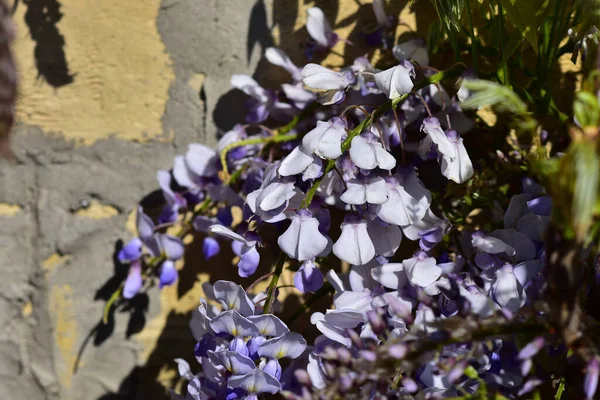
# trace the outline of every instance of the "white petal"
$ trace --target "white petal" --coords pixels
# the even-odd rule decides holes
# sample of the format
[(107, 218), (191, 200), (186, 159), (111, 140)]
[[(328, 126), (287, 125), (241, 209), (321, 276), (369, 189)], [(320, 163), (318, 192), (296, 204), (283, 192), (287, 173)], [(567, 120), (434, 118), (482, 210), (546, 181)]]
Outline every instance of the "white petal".
[(508, 253), (509, 255), (515, 252), (513, 248), (503, 241), (497, 238), (489, 236), (485, 236), (483, 237), (473, 237), (471, 242), (473, 246), (487, 253), (493, 254)]
[(273, 210), (281, 206), (288, 200), (294, 196), (294, 183), (273, 182), (261, 192), (257, 199), (257, 204), (260, 209), (267, 211)]
[(231, 78), (231, 86), (240, 90), (241, 90), (248, 95), (262, 102), (266, 102), (269, 97), (265, 89), (260, 86), (254, 79), (247, 75), (238, 74), (234, 74)]
[(366, 192), (367, 188), (365, 182), (356, 179), (352, 179), (347, 182), (347, 188), (345, 192), (340, 196), (340, 200), (347, 204), (356, 205), (364, 204), (367, 200), (367, 196)]
[(343, 223), (341, 229), (341, 234), (339, 238), (333, 246), (333, 253), (342, 260), (354, 265), (363, 265), (369, 262), (375, 255), (375, 249), (367, 231), (367, 225), (365, 221), (357, 223)]
[(281, 249), (292, 258), (302, 261), (314, 258), (324, 251), (327, 246), (328, 242), (327, 238), (318, 231), (319, 223), (315, 217), (305, 218), (295, 215), (292, 219), (291, 225), (278, 239), (278, 243)]
[(440, 227), (445, 230), (447, 227), (447, 222), (439, 218), (428, 208), (424, 217), (421, 219), (412, 223), (411, 225), (402, 226), (402, 230), (405, 236), (409, 239), (414, 241), (420, 239), (419, 232), (423, 232), (437, 227)]
[(188, 188), (194, 188), (198, 186), (194, 182), (194, 176), (188, 168), (185, 162), (184, 156), (180, 155), (175, 157), (174, 161), (173, 172), (173, 176), (179, 185)]
[(539, 259), (535, 260), (531, 260), (523, 262), (518, 264), (514, 267), (513, 272), (516, 278), (523, 287), (538, 273), (542, 266), (542, 261)]
[(332, 310), (327, 312), (325, 316), (325, 321), (332, 326), (343, 329), (350, 329), (354, 328), (364, 321), (363, 313), (353, 310)]
[(419, 221), (426, 215), (431, 203), (431, 193), (426, 189), (422, 185), (414, 173), (412, 173), (404, 180), (403, 185), (394, 185), (388, 184), (388, 190), (389, 198), (387, 202), (382, 205), (377, 214), (385, 222), (401, 226), (407, 226)]
[(536, 248), (532, 241), (524, 234), (511, 229), (503, 229), (501, 230), (497, 230), (491, 233), (490, 236), (498, 238), (506, 243), (513, 248), (515, 253), (512, 254), (507, 252), (507, 254), (512, 255), (516, 253), (515, 257), (518, 262), (530, 260), (536, 258)]
[(445, 134), (440, 125), (438, 120), (434, 118), (426, 118), (421, 128), (425, 133), (429, 135), (431, 139), (436, 145), (439, 152), (444, 155), (453, 159), (457, 156), (457, 151), (448, 138)]
[(460, 138), (458, 144), (452, 144), (456, 147), (457, 155), (455, 158), (450, 158), (446, 156), (442, 156), (441, 171), (443, 176), (444, 176), (448, 179), (458, 183), (464, 183), (470, 178), (471, 178), (474, 172), (472, 164), (464, 146), (462, 137)]
[(352, 310), (360, 312), (361, 316), (368, 311), (372, 310), (371, 303), (373, 299), (369, 290), (365, 290), (360, 292), (350, 291), (346, 291), (336, 296), (334, 300), (334, 304), (337, 309)]
[(522, 217), (529, 212), (527, 205), (527, 202), (532, 199), (532, 195), (528, 193), (521, 193), (511, 197), (509, 205), (504, 215), (504, 228), (515, 228), (518, 220)]
[(411, 77), (414, 77), (414, 71), (402, 65), (398, 65), (383, 71), (375, 74), (374, 77), (375, 82), (378, 87), (388, 98), (393, 99), (410, 92), (414, 86)]
[(357, 136), (352, 139), (350, 148), (349, 152), (351, 160), (355, 163), (355, 165), (362, 169), (371, 170), (377, 167), (378, 164), (376, 155), (373, 146), (360, 136)]
[(337, 293), (340, 293), (344, 291), (344, 284), (342, 280), (336, 272), (332, 269), (330, 269), (326, 274), (327, 280), (334, 288)]
[(329, 339), (333, 341), (337, 342), (347, 347), (351, 347), (351, 339), (344, 335), (344, 331), (342, 329), (336, 328), (330, 325), (323, 321), (320, 321), (315, 324), (318, 330)]
[(178, 372), (180, 376), (181, 377), (187, 380), (190, 380), (194, 378), (194, 374), (191, 371), (191, 369), (188, 362), (183, 359), (177, 357), (174, 361), (177, 363), (178, 367)]
[(390, 289), (397, 290), (405, 286), (408, 279), (404, 270), (403, 264), (399, 263), (391, 263), (376, 267), (372, 268), (371, 273), (373, 278), (378, 282), (385, 287)]
[(217, 234), (247, 245), (249, 242), (245, 238), (226, 227), (222, 225), (218, 224), (214, 224), (209, 227), (209, 231), (212, 233)]
[(375, 155), (377, 159), (377, 163), (380, 168), (384, 170), (389, 170), (393, 169), (396, 165), (396, 159), (386, 150), (383, 147), (380, 143), (375, 143), (377, 144), (373, 144)]
[(311, 154), (305, 150), (303, 146), (299, 145), (289, 154), (283, 159), (278, 169), (280, 176), (289, 176), (296, 175), (301, 173), (313, 163), (313, 158)]
[[(392, 80), (392, 85), (389, 97), (391, 99), (401, 96), (405, 94), (410, 93), (414, 86), (414, 84), (411, 78), (414, 78), (415, 76), (414, 68), (408, 68), (401, 63), (401, 64), (395, 67), (393, 71)], [(404, 63), (408, 63), (407, 61)]]
[(319, 390), (326, 387), (326, 381), (327, 377), (322, 370), (319, 364), (319, 357), (311, 353), (309, 356), (309, 361), (307, 367), (307, 371), (311, 380), (312, 386)]
[(351, 290), (356, 292), (360, 292), (366, 289), (371, 290), (374, 286), (375, 282), (372, 278), (370, 272), (372, 266), (370, 262), (369, 264), (361, 266), (353, 266), (351, 267), (347, 277), (350, 285)]
[(308, 63), (302, 70), (303, 82), (308, 87), (317, 90), (338, 90), (344, 87), (344, 82), (341, 74), (316, 64)]
[(281, 67), (287, 70), (292, 76), (295, 81), (300, 81), (302, 78), (299, 68), (293, 64), (289, 57), (281, 50), (277, 48), (272, 47), (265, 50), (265, 57), (270, 63)]
[(306, 27), (310, 37), (314, 39), (320, 46), (324, 47), (328, 47), (329, 45), (328, 35), (331, 31), (331, 27), (325, 16), (323, 12), (319, 7), (313, 7), (307, 10), (307, 16)]
[(523, 293), (515, 276), (512, 272), (508, 272), (501, 269), (496, 275), (496, 282), (494, 283), (492, 288), (494, 299), (501, 307), (507, 307), (510, 311), (515, 312), (519, 310), (522, 305), (522, 300), (521, 296)]
[(442, 274), (442, 269), (438, 266), (437, 266), (435, 258), (431, 257), (423, 259), (422, 260), (416, 257), (402, 261), (402, 263), (405, 271), (410, 282), (413, 286), (418, 286), (424, 288), (435, 282)]
[(385, 257), (392, 257), (400, 245), (402, 238), (402, 231), (397, 225), (387, 224), (382, 224), (377, 218), (368, 224), (368, 232), (374, 244), (376, 253)]
[(532, 213), (529, 213), (521, 218), (517, 223), (516, 227), (518, 231), (524, 234), (530, 239), (537, 242), (544, 242), (544, 235), (547, 228), (549, 224), (549, 217), (537, 215)]
[(373, 204), (381, 204), (385, 203), (388, 199), (388, 191), (384, 179), (380, 177), (376, 177), (368, 180), (368, 184), (366, 190), (366, 202)]

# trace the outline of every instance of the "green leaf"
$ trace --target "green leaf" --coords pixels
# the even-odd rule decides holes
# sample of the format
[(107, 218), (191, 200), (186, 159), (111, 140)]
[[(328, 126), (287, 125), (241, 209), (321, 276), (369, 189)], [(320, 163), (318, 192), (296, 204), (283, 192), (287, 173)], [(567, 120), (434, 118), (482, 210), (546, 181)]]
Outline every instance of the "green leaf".
[(523, 41), (524, 39), (523, 33), (519, 29), (515, 29), (510, 38), (507, 44), (501, 59), (499, 66), (502, 66), (507, 63), (507, 62), (510, 57)]
[(598, 126), (600, 118), (600, 107), (596, 96), (588, 92), (581, 91), (576, 93), (576, 97), (573, 105), (575, 118), (582, 127), (593, 126)]
[(435, 8), (440, 20), (446, 25), (447, 29), (456, 31), (457, 32), (461, 29), (461, 25), (460, 21), (465, 4), (465, 2), (470, 0), (433, 0), (433, 4)]
[(464, 374), (471, 379), (479, 379), (479, 377), (478, 373), (475, 369), (475, 368), (469, 365), (467, 368), (465, 368)]
[(561, 400), (562, 395), (565, 389), (565, 379), (563, 378), (561, 378), (559, 383), (557, 391), (555, 395), (555, 400)]
[(541, 25), (550, 10), (554, 0), (499, 0), (508, 15), (509, 19), (528, 41), (531, 45), (536, 53), (538, 52), (537, 31)]
[(574, 155), (576, 179), (574, 196), (572, 208), (574, 227), (579, 238), (583, 238), (587, 230), (591, 224), (596, 204), (598, 188), (598, 181), (600, 178), (600, 161), (596, 152), (595, 147), (586, 143), (578, 143), (573, 147)]
[(465, 80), (463, 86), (472, 93), (462, 104), (463, 108), (477, 109), (480, 107), (487, 105), (491, 106), (496, 110), (500, 112), (506, 112), (518, 115), (523, 114), (527, 112), (527, 106), (510, 88), (491, 81), (479, 80)]

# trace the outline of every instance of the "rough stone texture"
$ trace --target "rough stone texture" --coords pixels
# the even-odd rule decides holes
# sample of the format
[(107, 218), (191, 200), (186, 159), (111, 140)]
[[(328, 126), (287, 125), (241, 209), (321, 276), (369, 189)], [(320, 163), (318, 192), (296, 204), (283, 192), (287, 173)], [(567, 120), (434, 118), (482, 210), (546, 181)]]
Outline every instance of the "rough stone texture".
[[(251, 2), (223, 1), (166, 0), (161, 4), (155, 1), (140, 1), (141, 8), (116, 2), (99, 7), (101, 15), (94, 28), (77, 27), (78, 2), (64, 1), (62, 22), (56, 26), (66, 42), (66, 57), (75, 75), (72, 84), (53, 88), (43, 79), (37, 79), (33, 57), (34, 45), (23, 22), (27, 12), (26, 5), (19, 5), (15, 17), (19, 30), (16, 50), (23, 72), (23, 97), (13, 141), (17, 162), (0, 161), (0, 386), (0, 399), (22, 400), (71, 399), (164, 398), (164, 389), (159, 385), (140, 385), (139, 370), (151, 350), (143, 348), (146, 342), (128, 338), (128, 331), (137, 332), (133, 311), (116, 312), (108, 327), (96, 329), (101, 317), (103, 301), (110, 295), (110, 280), (114, 267), (113, 258), (117, 241), (131, 239), (125, 227), (137, 203), (156, 188), (155, 170), (170, 168), (174, 155), (183, 152), (190, 142), (215, 143), (217, 130), (212, 114), (218, 99), (228, 90), (231, 73), (253, 73), (261, 48), (255, 48), (248, 63), (245, 57)], [(108, 48), (91, 29), (126, 29), (121, 21), (150, 27), (127, 28), (124, 39), (134, 39), (114, 49), (117, 57), (107, 54), (110, 60), (100, 60), (98, 53)], [(133, 56), (119, 61), (118, 52), (136, 51), (135, 34), (146, 35), (153, 30), (157, 43), (141, 43), (142, 65)], [(161, 303), (157, 290), (150, 290), (145, 316), (147, 322), (159, 315)], [(182, 337), (189, 336), (183, 317), (177, 333)], [(235, 113), (228, 111), (224, 118), (229, 123), (237, 122)], [(111, 118), (120, 123), (124, 132), (115, 131), (111, 126)], [(68, 139), (79, 139), (92, 146), (78, 147)], [(160, 73), (159, 84), (146, 72)], [(169, 93), (159, 88), (166, 76)], [(163, 102), (163, 110), (156, 114), (156, 102)], [(128, 20), (136, 12), (142, 12), (144, 17)], [(92, 36), (86, 45), (81, 36), (87, 33)], [(95, 71), (80, 70), (86, 66), (96, 67)], [(110, 94), (120, 86), (124, 93)], [(129, 102), (126, 96), (137, 97), (137, 101)], [(161, 140), (148, 141), (153, 135)], [(92, 116), (84, 116), (87, 107)], [(91, 17), (85, 24), (95, 24)]]
[[(47, 0), (50, 18), (35, 21), (36, 1), (19, 2), (14, 16), (19, 29), (15, 49), (23, 83), (13, 144), (17, 162), (0, 161), (0, 390), (0, 399), (23, 400), (62, 400), (165, 399), (165, 388), (179, 383), (172, 358), (191, 355), (192, 343), (188, 328), (189, 313), (197, 304), (202, 281), (235, 278), (235, 268), (221, 268), (232, 260), (226, 254), (215, 261), (216, 271), (199, 273), (197, 247), (190, 246), (185, 275), (176, 286), (137, 297), (133, 309), (116, 311), (106, 326), (99, 323), (104, 303), (126, 272), (113, 262), (118, 243), (132, 238), (132, 218), (137, 202), (156, 189), (155, 171), (170, 168), (174, 155), (182, 153), (190, 142), (216, 143), (217, 134), (242, 121), (244, 95), (229, 88), (231, 73), (253, 73), (265, 48), (275, 42), (301, 63), (306, 8), (316, 4), (323, 8), (330, 21), (342, 22), (338, 32), (354, 41), (361, 33), (351, 15), (361, 6), (365, 15), (370, 15), (370, 7), (350, 0), (308, 2), (300, 0), (158, 0), (82, 2), (78, 0)], [(286, 74), (261, 64), (260, 80), (267, 85)], [(43, 24), (44, 40), (32, 41), (29, 30)], [(347, 61), (334, 54), (324, 61), (325, 65), (340, 66)], [(335, 52), (350, 55), (342, 41)], [(399, 13), (407, 2), (393, 2)]]

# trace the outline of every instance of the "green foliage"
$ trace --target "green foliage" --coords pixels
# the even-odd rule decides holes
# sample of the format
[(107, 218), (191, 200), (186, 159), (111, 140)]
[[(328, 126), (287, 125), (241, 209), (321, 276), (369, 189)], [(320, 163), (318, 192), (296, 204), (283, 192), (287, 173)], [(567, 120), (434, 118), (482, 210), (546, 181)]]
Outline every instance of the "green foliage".
[(535, 52), (538, 53), (538, 36), (537, 32), (546, 17), (551, 9), (555, 0), (499, 0), (508, 15), (509, 19), (530, 44)]
[(600, 119), (600, 106), (597, 97), (588, 92), (582, 91), (576, 94), (574, 105), (574, 114), (575, 118), (580, 125), (584, 127), (589, 126), (598, 126)]
[(462, 103), (463, 108), (474, 109), (487, 105), (492, 107), (496, 111), (500, 113), (509, 113), (517, 115), (524, 115), (527, 111), (527, 106), (512, 89), (506, 86), (501, 85), (491, 81), (479, 80), (465, 80), (464, 87), (473, 93)]
[(573, 200), (572, 204), (573, 222), (578, 238), (583, 239), (592, 222), (592, 218), (595, 212), (598, 193), (598, 181), (600, 177), (600, 162), (598, 154), (595, 147), (591, 146), (587, 143), (575, 143), (571, 150), (575, 165), (575, 187)]

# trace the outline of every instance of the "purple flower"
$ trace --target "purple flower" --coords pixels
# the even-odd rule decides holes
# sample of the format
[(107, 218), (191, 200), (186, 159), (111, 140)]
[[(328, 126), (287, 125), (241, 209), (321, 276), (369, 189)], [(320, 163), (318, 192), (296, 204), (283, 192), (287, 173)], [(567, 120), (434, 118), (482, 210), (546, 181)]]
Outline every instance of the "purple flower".
[(289, 358), (294, 359), (300, 356), (305, 351), (307, 344), (306, 340), (299, 334), (294, 332), (286, 332), (284, 335), (267, 340), (261, 344), (258, 350), (259, 355), (278, 360), (282, 358)]
[(392, 170), (396, 165), (396, 160), (382, 145), (372, 133), (366, 133), (353, 138), (351, 142), (351, 146), (349, 151), (350, 157), (354, 164), (360, 168), (367, 170), (371, 170), (378, 167), (384, 170)]
[(437, 264), (435, 258), (429, 256), (424, 252), (419, 252), (412, 258), (403, 261), (402, 264), (411, 285), (423, 288), (427, 287), (434, 283), (442, 274), (442, 269)]
[(388, 195), (385, 180), (377, 175), (372, 177), (362, 177), (350, 179), (346, 184), (346, 190), (340, 197), (341, 200), (347, 204), (355, 205), (359, 205), (367, 203), (374, 204), (384, 204), (388, 199)]
[(550, 196), (542, 196), (535, 199), (528, 201), (527, 204), (529, 210), (535, 214), (543, 216), (550, 216), (552, 205), (552, 200)]
[(335, 72), (319, 65), (310, 63), (305, 66), (302, 70), (303, 81), (306, 86), (311, 89), (326, 92), (319, 98), (319, 102), (325, 105), (340, 103), (345, 99), (346, 91), (349, 87), (353, 86), (356, 80), (356, 76), (353, 72), (348, 70), (340, 72)]
[(593, 358), (588, 364), (586, 373), (584, 381), (584, 391), (586, 395), (586, 399), (590, 400), (590, 399), (594, 398), (597, 389), (598, 383), (598, 379), (600, 372), (600, 364), (597, 358)]
[(307, 260), (301, 264), (299, 269), (294, 275), (294, 285), (299, 291), (303, 293), (314, 292), (318, 290), (322, 287), (324, 280), (323, 275), (317, 266), (311, 260)]
[(351, 214), (345, 217), (344, 221), (341, 225), (341, 234), (339, 238), (333, 246), (333, 253), (342, 260), (354, 265), (364, 265), (373, 259), (375, 255), (375, 248), (367, 230), (367, 221)]
[(412, 64), (407, 61), (401, 61), (399, 65), (378, 73), (374, 77), (377, 87), (390, 99), (394, 99), (408, 93), (410, 93), (414, 86), (412, 79), (416, 78), (416, 73)]
[(429, 58), (427, 48), (425, 42), (423, 38), (415, 38), (417, 39), (412, 39), (394, 46), (393, 51), (394, 56), (400, 61), (407, 60), (412, 60), (416, 61), (419, 65), (424, 66), (429, 65)]
[(305, 149), (303, 145), (299, 145), (281, 161), (278, 170), (279, 174), (284, 177), (303, 173), (302, 180), (305, 181), (309, 179), (314, 179), (322, 176), (323, 170), (323, 164), (320, 158), (312, 154), (309, 150)]
[(319, 230), (319, 221), (315, 218), (309, 210), (301, 209), (296, 212), (289, 227), (278, 239), (279, 247), (289, 256), (300, 261), (304, 261), (309, 259), (313, 259), (320, 254), (327, 248), (328, 240)]
[(229, 310), (223, 312), (219, 315), (210, 321), (210, 326), (216, 334), (227, 334), (232, 336), (241, 338), (249, 336), (254, 336), (258, 334), (258, 329), (255, 324), (243, 316), (236, 310)]
[(240, 388), (244, 390), (249, 394), (246, 398), (247, 400), (254, 399), (258, 399), (257, 394), (264, 393), (276, 394), (280, 389), (280, 385), (276, 378), (266, 372), (254, 367), (254, 369), (243, 375), (235, 375), (229, 378), (228, 385), (233, 388)]
[(121, 249), (118, 254), (118, 258), (120, 262), (131, 262), (139, 260), (142, 254), (142, 241), (138, 237), (134, 238)]
[(451, 142), (449, 137), (445, 134), (438, 119), (434, 117), (429, 117), (424, 119), (421, 128), (421, 130), (427, 134), (429, 139), (437, 146), (437, 149), (440, 154), (451, 159), (457, 157), (458, 153), (456, 145)]
[(443, 231), (441, 227), (438, 227), (419, 233), (420, 238), (419, 245), (424, 251), (430, 251), (437, 244), (442, 240), (443, 235)]
[(427, 213), (431, 203), (431, 193), (422, 185), (414, 171), (400, 172), (391, 177), (385, 178), (389, 196), (388, 201), (381, 205), (377, 212), (377, 216), (387, 223), (403, 226), (407, 226), (416, 223), (424, 218)]
[(181, 239), (177, 237), (166, 234), (157, 234), (156, 237), (162, 253), (167, 259), (174, 261), (181, 259), (183, 256), (185, 251), (185, 247)]
[(309, 151), (322, 158), (332, 159), (336, 159), (342, 155), (341, 144), (342, 140), (347, 136), (346, 131), (347, 124), (342, 118), (334, 117), (327, 122), (317, 121), (316, 127), (304, 136), (302, 142), (302, 146)]
[[(238, 263), (238, 272), (241, 277), (247, 277), (252, 275), (256, 270), (260, 261), (260, 256), (256, 248), (259, 237), (249, 239), (240, 235), (221, 225), (215, 224), (210, 227), (210, 232), (216, 234), (226, 237), (233, 240), (232, 245), (232, 249), (236, 255), (240, 256), (240, 260)], [(249, 231), (247, 234), (248, 237), (252, 236)]]
[(222, 306), (226, 310), (235, 310), (244, 316), (251, 316), (255, 313), (255, 308), (254, 304), (247, 295), (243, 288), (239, 285), (233, 282), (221, 280), (218, 280), (213, 286), (214, 297)]
[(231, 77), (231, 85), (247, 94), (250, 98), (247, 104), (250, 111), (245, 119), (251, 123), (259, 123), (264, 121), (271, 115), (277, 119), (285, 119), (292, 114), (292, 106), (278, 101), (274, 94), (263, 88), (252, 78), (246, 75), (236, 74)]
[(386, 223), (379, 218), (376, 218), (368, 223), (368, 233), (373, 242), (375, 248), (376, 254), (386, 257), (392, 257), (396, 252), (399, 247), (402, 240), (402, 231), (398, 226)]
[(159, 288), (172, 285), (178, 278), (178, 272), (172, 260), (167, 260), (162, 263), (160, 268), (159, 279)]
[(473, 166), (463, 143), (463, 140), (455, 130), (449, 130), (445, 133), (448, 138), (451, 146), (455, 148), (456, 157), (448, 157), (442, 153), (441, 157), (441, 169), (442, 175), (448, 179), (458, 183), (464, 183), (474, 174)]
[(279, 222), (286, 219), (285, 212), (292, 200), (296, 202), (295, 206), (290, 208), (299, 208), (300, 204), (299, 191), (295, 186), (293, 180), (286, 179), (281, 179), (277, 177), (277, 165), (271, 165), (265, 173), (265, 178), (260, 188), (248, 194), (246, 201), (251, 211), (261, 218), (264, 222), (273, 223)]
[(277, 48), (272, 47), (266, 49), (265, 54), (265, 58), (272, 64), (283, 68), (289, 72), (295, 82), (302, 81), (302, 76), (300, 68), (297, 67), (283, 51)]
[(522, 360), (530, 359), (533, 357), (544, 347), (545, 341), (543, 337), (536, 337), (533, 341), (529, 343), (524, 347), (521, 350), (518, 354), (517, 359)]
[(334, 46), (339, 39), (338, 35), (334, 33), (322, 10), (317, 7), (313, 7), (307, 10), (307, 18), (306, 27), (311, 38), (320, 46), (324, 48), (329, 48)]
[(218, 254), (219, 254), (220, 250), (220, 246), (217, 240), (211, 236), (207, 236), (203, 241), (203, 253), (205, 260), (207, 260), (213, 257)]
[(141, 289), (143, 282), (141, 271), (141, 265), (139, 261), (136, 261), (131, 264), (128, 275), (125, 281), (123, 288), (123, 297), (126, 299), (130, 299), (134, 297)]

